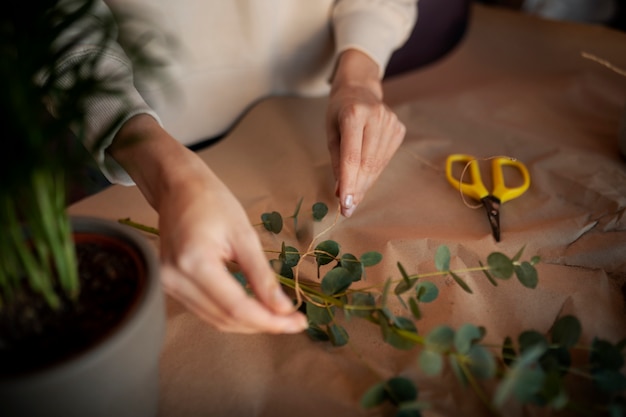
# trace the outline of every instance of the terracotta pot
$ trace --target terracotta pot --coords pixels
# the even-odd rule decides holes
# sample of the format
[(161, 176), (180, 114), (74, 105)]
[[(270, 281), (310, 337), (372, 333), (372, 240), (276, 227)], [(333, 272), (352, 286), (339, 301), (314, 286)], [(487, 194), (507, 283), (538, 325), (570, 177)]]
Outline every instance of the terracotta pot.
[(80, 233), (82, 240), (94, 235), (105, 236), (108, 241), (120, 243), (132, 251), (143, 274), (138, 275), (137, 294), (121, 321), (95, 344), (85, 350), (50, 366), (26, 373), (0, 378), (0, 408), (2, 416), (23, 417), (45, 416), (50, 417), (152, 417), (157, 414), (158, 400), (158, 366), (164, 336), (165, 322), (164, 302), (159, 279), (159, 266), (155, 250), (140, 233), (126, 226), (107, 220), (92, 218), (76, 217), (71, 219), (74, 233)]

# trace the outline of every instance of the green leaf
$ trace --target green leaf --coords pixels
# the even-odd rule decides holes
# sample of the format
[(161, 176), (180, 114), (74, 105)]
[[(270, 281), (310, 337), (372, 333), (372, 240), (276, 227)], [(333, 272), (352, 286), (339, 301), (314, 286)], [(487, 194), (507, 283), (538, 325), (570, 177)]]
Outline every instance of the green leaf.
[(301, 205), (303, 201), (303, 197), (301, 197), (298, 202), (292, 216), (294, 223), (294, 230), (298, 231), (298, 217), (301, 207)]
[(314, 204), (313, 203), (312, 209), (313, 217), (315, 221), (320, 221), (325, 217), (328, 212), (328, 208), (326, 204), (322, 202), (318, 202)]
[(338, 347), (343, 346), (347, 344), (349, 339), (349, 336), (345, 328), (334, 323), (328, 326), (328, 333), (330, 340), (333, 345)]
[(469, 364), (469, 371), (475, 376), (480, 379), (489, 379), (495, 376), (497, 369), (495, 358), (491, 352), (483, 346), (474, 344), (470, 348), (467, 357)]
[(415, 288), (416, 292), (416, 296), (418, 301), (428, 303), (433, 301), (437, 298), (439, 294), (439, 290), (437, 286), (433, 283), (429, 281), (419, 281)]
[(401, 317), (394, 317), (390, 311), (386, 309), (380, 309), (379, 311), (378, 320), (384, 341), (399, 350), (407, 350), (411, 349), (415, 346), (416, 342), (401, 335), (397, 332), (397, 328), (402, 330), (417, 334), (417, 330), (414, 324), (411, 320)]
[(439, 375), (443, 369), (443, 355), (439, 352), (433, 350), (425, 349), (419, 353), (418, 361), (420, 368), (425, 374), (430, 376)]
[(533, 256), (531, 259), (530, 263), (533, 265), (535, 265), (539, 263), (541, 258), (538, 256)]
[(595, 337), (592, 343), (590, 357), (590, 362), (594, 370), (599, 370), (603, 369), (619, 371), (624, 365), (624, 358), (618, 348), (609, 342)]
[(265, 229), (275, 234), (281, 233), (283, 226), (283, 219), (279, 212), (274, 211), (270, 213), (262, 213), (261, 218), (262, 222)]
[(314, 250), (317, 264), (318, 266), (325, 265), (331, 262), (336, 258), (339, 253), (340, 248), (339, 244), (335, 241), (331, 240), (327, 240), (318, 244)]
[(470, 294), (473, 294), (471, 288), (467, 285), (463, 279), (453, 272), (449, 271), (450, 274), (457, 284), (466, 292)]
[(498, 278), (505, 279), (509, 279), (513, 275), (514, 269), (513, 262), (505, 255), (499, 252), (495, 252), (488, 255), (487, 262), (489, 267), (492, 274)]
[(324, 325), (330, 323), (333, 318), (332, 310), (333, 312), (333, 307), (330, 306), (326, 307), (321, 307), (312, 303), (306, 303), (306, 312), (307, 318), (310, 324), (317, 325)]
[(483, 338), (485, 330), (476, 326), (472, 324), (464, 324), (457, 330), (454, 336), (454, 344), (456, 351), (462, 354), (467, 354), (475, 343), (479, 341)]
[(372, 309), (357, 309), (351, 310), (351, 314), (363, 318), (371, 316), (373, 312), (375, 305), (375, 300), (374, 296), (370, 293), (365, 293), (357, 292), (352, 294), (351, 299), (352, 305), (359, 307), (367, 307)]
[(454, 330), (446, 325), (440, 325), (431, 330), (427, 336), (425, 340), (425, 345), (427, 349), (437, 351), (443, 353), (450, 351), (454, 343)]
[(338, 267), (332, 269), (326, 273), (321, 283), (321, 289), (324, 294), (329, 295), (335, 295), (343, 292), (349, 288), (353, 281), (351, 273), (346, 268), (342, 267)]
[(459, 382), (465, 387), (468, 385), (468, 380), (463, 369), (460, 364), (459, 361), (458, 357), (454, 355), (450, 355), (449, 360), (450, 366)]
[(387, 398), (386, 393), (386, 382), (380, 382), (370, 387), (361, 398), (360, 403), (361, 407), (367, 409), (375, 408), (385, 402)]
[(360, 281), (364, 270), (364, 265), (353, 255), (348, 253), (341, 256), (340, 265), (346, 269), (349, 273), (353, 282)]
[(409, 298), (409, 306), (411, 313), (415, 319), (419, 320), (422, 316), (421, 317), (421, 312), (417, 301), (413, 298)]
[(514, 268), (515, 273), (518, 279), (525, 287), (533, 289), (537, 287), (538, 281), (538, 275), (535, 267), (528, 262), (523, 262), (519, 265), (515, 265)]
[(552, 342), (560, 346), (567, 348), (573, 348), (578, 342), (582, 332), (582, 327), (579, 320), (574, 316), (568, 315), (558, 319), (555, 323), (552, 329)]
[(450, 259), (451, 257), (449, 248), (445, 245), (438, 246), (435, 256), (435, 266), (438, 271), (448, 271), (450, 268)]
[(522, 331), (518, 337), (518, 342), (521, 354), (525, 355), (527, 351), (538, 347), (544, 350), (544, 351), (548, 349), (549, 345), (547, 340), (544, 335), (538, 332), (532, 330)]
[(512, 394), (522, 403), (530, 402), (539, 391), (543, 385), (545, 375), (539, 366), (530, 366), (536, 364), (537, 360), (543, 355), (547, 348), (546, 346), (538, 345), (534, 345), (521, 355), (519, 359), (515, 362), (497, 388), (494, 397), (494, 404), (501, 408)]
[(380, 263), (383, 258), (382, 254), (379, 253), (379, 252), (373, 251), (372, 251), (362, 254), (360, 260), (364, 267), (368, 267), (373, 266), (379, 263)]
[(521, 257), (525, 248), (525, 244), (516, 254), (512, 259), (513, 262), (518, 262)]
[[(486, 277), (490, 283), (494, 286), (498, 286), (497, 281), (494, 280), (494, 279), (488, 271), (489, 270), (483, 269), (483, 272)], [(481, 268), (484, 268), (484, 266), (482, 262), (480, 261), (478, 261)]]
[(300, 260), (300, 256), (299, 252), (295, 247), (289, 246), (284, 246), (284, 242), (281, 252), (281, 259), (287, 267), (293, 267), (297, 265)]
[(512, 339), (508, 335), (504, 341), (501, 352), (503, 361), (505, 365), (509, 366), (513, 363), (515, 358), (517, 357), (517, 353), (514, 348)]
[(321, 341), (325, 342), (330, 340), (328, 333), (316, 325), (314, 324), (310, 324), (306, 331), (308, 335), (312, 340), (317, 341)]
[(407, 402), (416, 400), (418, 396), (418, 391), (414, 382), (409, 379), (402, 377), (393, 377), (387, 381), (386, 386), (387, 394), (394, 404), (399, 404), (403, 402)]
[(418, 279), (414, 278), (407, 281), (403, 280), (399, 282), (398, 283), (394, 289), (394, 293), (397, 295), (400, 295), (405, 293), (411, 289), (417, 280)]
[(618, 393), (626, 391), (626, 376), (617, 370), (604, 369), (599, 371), (593, 372), (593, 380), (596, 387), (604, 392), (609, 393)]

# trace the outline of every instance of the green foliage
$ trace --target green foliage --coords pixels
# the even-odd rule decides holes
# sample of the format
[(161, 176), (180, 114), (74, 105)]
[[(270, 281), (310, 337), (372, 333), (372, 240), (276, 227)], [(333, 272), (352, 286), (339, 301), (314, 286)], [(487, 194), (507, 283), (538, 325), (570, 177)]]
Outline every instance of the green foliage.
[[(77, 264), (68, 216), (65, 210), (68, 179), (81, 178), (76, 172), (84, 167), (90, 157), (82, 145), (86, 138), (88, 103), (93, 97), (115, 97), (120, 103), (119, 112), (89, 141), (97, 146), (117, 128), (127, 110), (126, 103), (111, 81), (117, 74), (104, 75), (96, 70), (105, 58), (104, 50), (117, 36), (116, 24), (122, 22), (111, 14), (100, 13), (95, 0), (53, 0), (32, 3), (25, 7), (20, 1), (7, 0), (0, 18), (0, 77), (3, 81), (0, 96), (0, 133), (4, 149), (0, 156), (0, 176), (3, 180), (0, 190), (0, 219), (4, 229), (0, 237), (0, 306), (9, 302), (26, 286), (38, 294), (53, 308), (61, 308), (60, 299), (75, 299), (79, 292)], [(150, 59), (149, 53), (141, 48), (133, 48), (137, 39), (127, 38), (130, 49), (126, 54), (138, 63), (134, 69), (146, 75), (164, 63)], [(92, 52), (80, 55), (81, 59), (65, 59), (68, 55), (74, 53), (87, 39)], [(142, 41), (147, 40), (146, 33), (141, 33)]]
[[(314, 258), (319, 280), (319, 292), (312, 283), (299, 282), (298, 286), (305, 297), (306, 311), (310, 326), (308, 333), (313, 340), (329, 342), (335, 346), (343, 346), (350, 342), (349, 332), (341, 319), (362, 318), (378, 327), (383, 340), (398, 350), (418, 350), (415, 363), (425, 375), (433, 377), (443, 374), (448, 366), (463, 387), (470, 387), (495, 415), (505, 410), (510, 401), (558, 410), (573, 407), (592, 410), (598, 406), (613, 416), (626, 416), (626, 377), (624, 373), (626, 340), (614, 344), (603, 339), (594, 339), (590, 347), (581, 346), (582, 326), (576, 317), (569, 315), (557, 318), (547, 334), (531, 329), (522, 331), (515, 337), (507, 336), (500, 347), (486, 342), (487, 329), (468, 322), (456, 329), (444, 324), (437, 325), (424, 335), (420, 334), (416, 323), (423, 317), (423, 303), (434, 303), (439, 297), (439, 288), (433, 280), (448, 277), (470, 296), (474, 293), (465, 276), (476, 272), (495, 287), (502, 280), (514, 285), (510, 278), (514, 276), (523, 287), (533, 290), (540, 284), (535, 266), (540, 260), (535, 256), (528, 261), (522, 259), (524, 247), (511, 257), (501, 252), (488, 254), (485, 264), (478, 262), (481, 267), (462, 270), (453, 269), (454, 262), (449, 247), (442, 245), (436, 249), (433, 261), (434, 272), (412, 274), (401, 261), (396, 263), (398, 277), (386, 279), (382, 288), (365, 290), (351, 287), (364, 278), (366, 269), (380, 263), (383, 256), (377, 252), (367, 252), (358, 257), (349, 253), (341, 253), (339, 242), (326, 240), (319, 243), (311, 250), (287, 260), (287, 252), (296, 253), (296, 248), (282, 246), (279, 259), (290, 270), (281, 272), (281, 282), (294, 289), (293, 272), (304, 255)], [(367, 409), (389, 403), (396, 407), (396, 416), (420, 415), (427, 405), (417, 400), (418, 389), (410, 379), (396, 376), (373, 385), (361, 398), (361, 406)], [(566, 379), (581, 376), (592, 382), (596, 403), (581, 407), (569, 394)], [(576, 350), (588, 351), (588, 363), (575, 368), (572, 359)], [(482, 385), (483, 381), (495, 381), (487, 386), (495, 387), (491, 398)], [(399, 309), (391, 309), (390, 300), (399, 301)]]

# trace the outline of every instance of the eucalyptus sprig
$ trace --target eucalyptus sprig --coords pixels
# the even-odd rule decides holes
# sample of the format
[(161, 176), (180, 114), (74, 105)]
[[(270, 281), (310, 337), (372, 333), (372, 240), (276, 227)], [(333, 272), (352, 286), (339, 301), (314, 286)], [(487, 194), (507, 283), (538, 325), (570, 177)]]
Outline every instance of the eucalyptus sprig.
[[(307, 248), (301, 251), (283, 241), (279, 250), (265, 250), (276, 257), (269, 260), (281, 284), (295, 293), (297, 306), (305, 311), (309, 323), (308, 334), (315, 341), (328, 342), (339, 348), (351, 342), (347, 324), (352, 317), (363, 319), (378, 327), (382, 340), (399, 350), (416, 350), (416, 364), (425, 376), (441, 376), (446, 368), (451, 369), (461, 387), (469, 387), (492, 415), (503, 415), (510, 402), (591, 416), (603, 415), (612, 416), (626, 416), (626, 376), (623, 371), (626, 361), (626, 339), (616, 343), (595, 337), (589, 346), (581, 343), (582, 327), (578, 318), (572, 315), (558, 316), (547, 335), (531, 329), (523, 331), (516, 336), (508, 336), (501, 342), (488, 342), (488, 330), (483, 326), (466, 323), (455, 329), (446, 324), (439, 324), (425, 334), (419, 332), (419, 321), (423, 318), (422, 305), (437, 301), (440, 292), (436, 281), (448, 277), (470, 296), (474, 293), (464, 277), (477, 273), (495, 287), (516, 277), (518, 284), (533, 290), (540, 284), (536, 265), (541, 261), (537, 255), (523, 261), (524, 246), (512, 256), (493, 251), (479, 266), (461, 269), (451, 269), (451, 252), (446, 245), (439, 246), (435, 252), (432, 271), (410, 274), (402, 263), (396, 262), (398, 277), (386, 279), (382, 284), (356, 288), (355, 284), (366, 280), (366, 269), (382, 263), (383, 255), (375, 250), (360, 254), (342, 253), (339, 242), (328, 239), (317, 242), (329, 227), (312, 239)], [(366, 410), (386, 403), (396, 406), (396, 417), (420, 416), (422, 411), (434, 405), (419, 399), (419, 388), (413, 380), (397, 375), (374, 384), (363, 394), (360, 404)], [(261, 223), (266, 231), (277, 235), (282, 232), (283, 218), (279, 212), (261, 213)], [(300, 269), (305, 259), (311, 259), (317, 271), (316, 279), (300, 279)], [(311, 220), (320, 222), (329, 211), (325, 203), (317, 202), (311, 208)], [(580, 398), (570, 392), (572, 381), (588, 385), (589, 398)], [(302, 199), (293, 214), (294, 234), (298, 234), (298, 217), (302, 210)], [(240, 272), (234, 272), (235, 277), (246, 287), (248, 282)], [(391, 306), (395, 299), (399, 308)]]

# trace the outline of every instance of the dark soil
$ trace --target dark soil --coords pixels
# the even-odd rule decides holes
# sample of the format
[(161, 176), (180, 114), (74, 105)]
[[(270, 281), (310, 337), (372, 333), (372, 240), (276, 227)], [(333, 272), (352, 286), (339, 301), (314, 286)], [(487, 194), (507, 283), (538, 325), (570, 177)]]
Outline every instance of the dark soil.
[(67, 358), (78, 354), (105, 337), (122, 321), (136, 300), (142, 266), (136, 257), (117, 241), (109, 240), (96, 242), (80, 241), (76, 244), (79, 266), (80, 294), (77, 300), (64, 299), (62, 307), (57, 310), (51, 309), (42, 298), (27, 289), (20, 292), (11, 302), (4, 305), (0, 310), (0, 377), (22, 373), (53, 365)]

